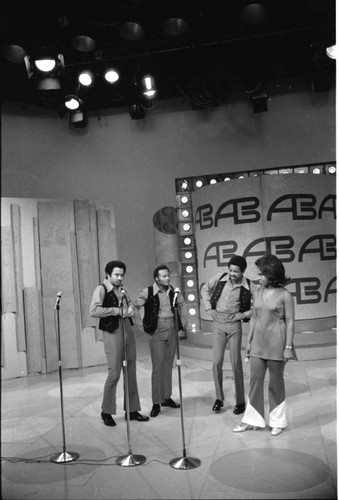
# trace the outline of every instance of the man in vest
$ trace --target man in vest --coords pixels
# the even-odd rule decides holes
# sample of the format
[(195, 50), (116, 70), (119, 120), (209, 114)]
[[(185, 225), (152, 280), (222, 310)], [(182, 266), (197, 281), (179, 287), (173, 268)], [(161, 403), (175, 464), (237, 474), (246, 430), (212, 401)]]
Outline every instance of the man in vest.
[(246, 260), (242, 256), (234, 255), (228, 262), (228, 273), (218, 273), (202, 286), (201, 295), (207, 311), (213, 320), (214, 337), (213, 342), (213, 375), (216, 393), (216, 400), (211, 410), (218, 412), (224, 404), (223, 379), (223, 365), (226, 346), (229, 343), (230, 358), (235, 387), (235, 395), (236, 403), (232, 413), (241, 415), (245, 410), (245, 402), (243, 372), (241, 353), (242, 331), (241, 321), (248, 321), (251, 315), (251, 282), (243, 276), (247, 266)]
[[(162, 407), (180, 408), (180, 404), (176, 403), (171, 397), (172, 393), (172, 370), (176, 347), (177, 334), (174, 315), (176, 306), (178, 314), (178, 329), (183, 330), (186, 326), (186, 304), (181, 294), (174, 293), (173, 287), (170, 284), (170, 273), (169, 268), (165, 265), (160, 265), (155, 268), (153, 273), (154, 279), (154, 284), (142, 290), (137, 298), (134, 302), (134, 306), (136, 310), (135, 319), (137, 325), (150, 335), (150, 350), (152, 365), (152, 397), (153, 405), (150, 416), (155, 418), (160, 412)], [(139, 311), (144, 306), (144, 316), (142, 321)]]
[[(148, 421), (149, 417), (139, 414), (140, 406), (136, 374), (136, 346), (134, 332), (131, 327), (133, 323), (132, 318), (134, 310), (127, 292), (122, 288), (123, 280), (126, 270), (126, 266), (123, 262), (115, 260), (107, 263), (105, 269), (106, 277), (102, 285), (97, 286), (94, 291), (90, 307), (90, 317), (100, 318), (99, 329), (103, 331), (103, 338), (104, 348), (107, 360), (108, 374), (104, 388), (101, 417), (105, 425), (110, 426), (117, 425), (111, 415), (116, 413), (116, 392), (124, 357), (123, 334), (124, 333), (126, 345), (127, 371), (129, 399), (130, 419), (142, 422)], [(126, 411), (126, 401), (124, 401), (124, 408)], [(127, 418), (125, 411), (125, 419)]]

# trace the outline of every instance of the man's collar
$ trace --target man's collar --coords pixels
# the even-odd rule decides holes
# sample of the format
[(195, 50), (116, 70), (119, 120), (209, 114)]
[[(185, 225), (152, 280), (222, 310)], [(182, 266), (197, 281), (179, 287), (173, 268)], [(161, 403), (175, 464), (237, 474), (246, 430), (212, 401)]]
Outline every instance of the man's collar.
[(154, 282), (153, 287), (153, 295), (155, 295), (160, 292), (161, 293), (165, 293), (165, 294), (169, 293), (169, 292), (171, 288), (170, 286), (168, 287), (166, 291), (161, 290), (156, 282)]
[(106, 277), (104, 280), (104, 283), (108, 292), (113, 291), (111, 290), (115, 288), (113, 286), (110, 282)]
[[(236, 284), (235, 286), (242, 286), (247, 289), (249, 290), (249, 288), (247, 280), (243, 274), (242, 279), (242, 281), (241, 282)], [(227, 281), (230, 281), (230, 277), (228, 273), (227, 276)]]

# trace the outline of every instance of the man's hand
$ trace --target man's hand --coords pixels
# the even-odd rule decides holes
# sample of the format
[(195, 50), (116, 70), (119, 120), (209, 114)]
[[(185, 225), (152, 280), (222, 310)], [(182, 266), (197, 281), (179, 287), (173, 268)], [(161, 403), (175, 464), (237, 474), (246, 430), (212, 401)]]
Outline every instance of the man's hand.
[(127, 308), (123, 308), (123, 318), (132, 317), (134, 313), (134, 310), (132, 306), (131, 305), (126, 309)]
[(230, 319), (233, 321), (240, 321), (244, 319), (246, 317), (244, 313), (243, 313), (237, 312), (239, 313), (236, 313), (230, 316)]

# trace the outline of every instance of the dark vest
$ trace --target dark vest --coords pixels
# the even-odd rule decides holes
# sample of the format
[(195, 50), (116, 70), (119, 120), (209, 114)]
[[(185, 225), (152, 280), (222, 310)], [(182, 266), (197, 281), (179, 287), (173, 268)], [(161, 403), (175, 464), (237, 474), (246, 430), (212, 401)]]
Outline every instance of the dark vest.
[[(251, 309), (251, 292), (242, 285), (240, 288), (240, 303), (239, 312), (242, 313)], [(215, 287), (213, 291), (212, 296), (210, 301), (212, 309), (216, 309), (217, 303), (220, 297), (226, 282), (220, 280), (228, 273), (223, 273)], [(249, 288), (250, 286), (250, 280), (246, 278)], [(249, 318), (246, 318), (242, 321), (246, 322), (249, 321)]]
[[(103, 331), (108, 331), (106, 332), (112, 333), (118, 328), (119, 324), (119, 316), (108, 316), (106, 317), (100, 318), (99, 323), (99, 329)], [(109, 292), (107, 291), (106, 286), (102, 284), (105, 290), (105, 296), (101, 307), (119, 307), (119, 302), (118, 298), (114, 292), (114, 288)]]
[[(158, 294), (153, 295), (153, 286), (148, 286), (148, 297), (144, 305), (144, 310), (143, 327), (145, 332), (151, 334), (155, 332), (157, 328), (158, 321), (158, 317), (160, 306), (160, 300)], [(169, 296), (171, 307), (172, 312), (174, 316), (175, 311), (173, 306), (174, 292), (172, 287), (170, 287)], [(178, 315), (178, 323), (179, 331), (183, 329), (179, 313)]]

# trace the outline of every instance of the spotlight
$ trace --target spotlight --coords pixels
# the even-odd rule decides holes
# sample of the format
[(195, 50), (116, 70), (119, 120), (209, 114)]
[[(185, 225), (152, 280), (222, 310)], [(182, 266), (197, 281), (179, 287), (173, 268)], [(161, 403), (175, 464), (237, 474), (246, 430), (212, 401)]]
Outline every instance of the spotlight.
[(54, 55), (46, 49), (42, 49), (39, 55), (25, 55), (24, 60), (28, 78), (36, 83), (37, 90), (59, 90), (61, 87), (59, 77), (64, 71), (64, 59), (62, 54)]
[(119, 79), (119, 74), (114, 68), (110, 67), (111, 68), (107, 68), (104, 74), (104, 77), (107, 82), (111, 84), (112, 84), (118, 81)]
[(337, 57), (337, 50), (336, 45), (333, 45), (326, 48), (326, 54), (328, 57), (332, 59), (336, 59)]
[(12, 62), (13, 63), (19, 64), (23, 62), (26, 55), (26, 52), (24, 48), (18, 45), (11, 44), (6, 46), (4, 50), (4, 54), (8, 61)]
[(81, 99), (74, 95), (69, 95), (65, 97), (65, 106), (68, 110), (73, 111), (77, 110), (83, 103), (83, 102)]
[(65, 97), (65, 106), (69, 111), (69, 124), (76, 128), (83, 128), (87, 126), (87, 111), (86, 107), (84, 103), (81, 99), (74, 95), (69, 95)]
[(78, 79), (79, 83), (84, 86), (88, 87), (92, 85), (94, 79), (93, 75), (91, 71), (87, 70), (79, 74)]
[(268, 95), (266, 91), (262, 90), (260, 90), (253, 93), (252, 93), (251, 97), (253, 113), (267, 112), (268, 108), (267, 103), (268, 99)]
[(87, 113), (85, 108), (78, 109), (69, 113), (69, 122), (73, 127), (78, 128), (83, 128), (87, 126)]
[(134, 120), (144, 119), (146, 115), (146, 112), (144, 108), (139, 104), (132, 104), (134, 105), (130, 105), (129, 110), (130, 117)]
[(163, 24), (163, 29), (166, 34), (173, 36), (180, 36), (187, 33), (189, 31), (189, 27), (186, 21), (182, 18), (171, 17), (171, 18), (166, 19)]
[(127, 22), (121, 25), (119, 29), (120, 34), (125, 40), (132, 41), (136, 41), (140, 40), (143, 36), (144, 34), (144, 30), (141, 24), (131, 21), (132, 22)]
[(141, 83), (142, 87), (142, 93), (146, 98), (151, 99), (155, 97), (156, 91), (153, 77), (149, 75), (145, 75), (147, 76), (144, 76)]
[(72, 45), (75, 50), (82, 52), (88, 52), (92, 51), (96, 48), (96, 44), (95, 40), (88, 36), (84, 35), (79, 35), (81, 36), (74, 37), (72, 40)]

